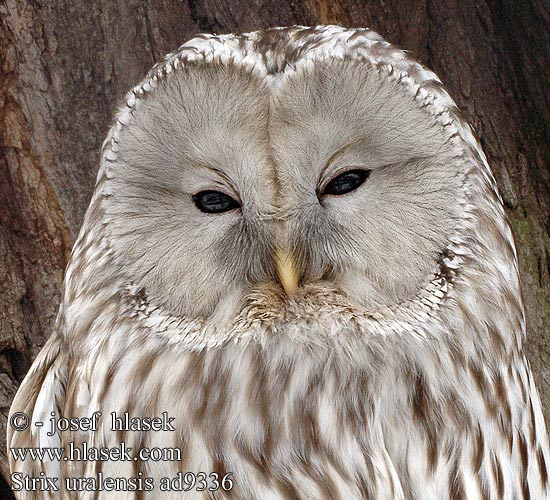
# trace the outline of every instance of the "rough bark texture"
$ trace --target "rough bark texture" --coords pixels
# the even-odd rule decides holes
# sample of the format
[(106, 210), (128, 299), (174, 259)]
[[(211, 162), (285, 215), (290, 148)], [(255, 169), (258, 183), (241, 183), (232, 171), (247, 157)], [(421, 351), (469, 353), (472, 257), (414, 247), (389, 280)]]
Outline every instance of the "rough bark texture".
[[(438, 74), (475, 128), (499, 182), (518, 245), (529, 330), (529, 354), (548, 419), (550, 415), (550, 177), (550, 108), (547, 88), (550, 77), (550, 16), (544, 0), (423, 0), (409, 1), (309, 0), (302, 2), (282, 0), (98, 0), (92, 3), (73, 0), (1, 0), (0, 9), (0, 472), (8, 478), (5, 438), (6, 417), (17, 386), (50, 333), (58, 309), (64, 269), (93, 189), (100, 149), (116, 105), (129, 87), (138, 82), (154, 62), (198, 32), (243, 32), (276, 25), (332, 23), (373, 28), (390, 41), (408, 50)], [(7, 498), (11, 494), (4, 483), (0, 485), (0, 497)]]

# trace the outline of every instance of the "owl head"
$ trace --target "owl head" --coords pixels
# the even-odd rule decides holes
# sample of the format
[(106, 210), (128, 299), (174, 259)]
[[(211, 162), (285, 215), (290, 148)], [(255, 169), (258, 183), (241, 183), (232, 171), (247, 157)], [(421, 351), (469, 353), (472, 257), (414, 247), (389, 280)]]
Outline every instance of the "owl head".
[(141, 290), (149, 304), (175, 316), (228, 319), (237, 314), (248, 297), (263, 290), (278, 298), (278, 308), (330, 289), (353, 307), (371, 311), (411, 300), (442, 274), (442, 267), (465, 222), (469, 194), (466, 179), (473, 172), (486, 183), (494, 183), (479, 154), (473, 161), (471, 130), (457, 118), (455, 106), (435, 75), (370, 31), (329, 27), (276, 29), (241, 35), (196, 37), (165, 58), (127, 98), (106, 141), (94, 199), (89, 212), (99, 219), (119, 283)]

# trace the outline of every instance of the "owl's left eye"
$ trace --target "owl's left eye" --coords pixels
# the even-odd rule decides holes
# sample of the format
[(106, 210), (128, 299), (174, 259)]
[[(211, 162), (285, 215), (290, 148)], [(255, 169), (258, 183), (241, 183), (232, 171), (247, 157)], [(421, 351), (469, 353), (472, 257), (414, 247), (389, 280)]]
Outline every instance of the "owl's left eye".
[(199, 210), (206, 213), (222, 213), (241, 207), (235, 199), (224, 193), (216, 191), (202, 191), (192, 196), (193, 201)]
[(370, 174), (370, 170), (360, 169), (356, 169), (352, 170), (349, 170), (335, 177), (327, 184), (322, 193), (324, 195), (343, 195), (355, 190), (366, 181)]

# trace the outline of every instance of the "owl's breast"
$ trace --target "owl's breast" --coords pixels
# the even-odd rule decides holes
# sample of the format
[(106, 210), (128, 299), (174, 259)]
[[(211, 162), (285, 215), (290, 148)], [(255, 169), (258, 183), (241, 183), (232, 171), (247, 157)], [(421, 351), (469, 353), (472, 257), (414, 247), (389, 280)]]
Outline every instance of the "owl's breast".
[[(173, 459), (88, 462), (63, 463), (67, 475), (142, 475), (158, 481), (182, 472), (212, 472), (222, 477), (230, 472), (234, 483), (233, 498), (447, 498), (454, 466), (474, 473), (477, 442), (482, 444), (486, 453), (504, 457), (501, 463), (511, 467), (516, 458), (507, 451), (502, 431), (495, 425), (478, 380), (451, 363), (453, 352), (448, 345), (435, 343), (415, 330), (399, 335), (383, 335), (340, 313), (333, 321), (310, 315), (275, 321), (270, 328), (252, 328), (245, 335), (209, 345), (203, 341), (204, 332), (189, 330), (186, 338), (149, 334), (149, 330), (136, 328), (135, 323), (120, 321), (118, 328), (81, 353), (67, 386), (72, 405), (65, 410), (73, 416), (88, 416), (95, 411), (102, 411), (103, 421), (98, 432), (64, 434), (64, 439), (99, 447), (117, 447), (122, 443), (133, 450), (166, 449)], [(131, 418), (169, 418), (171, 428), (111, 427), (110, 414)], [(512, 407), (512, 417), (518, 421), (523, 417)], [(191, 341), (201, 347), (189, 348)]]
[[(183, 350), (178, 346), (129, 335), (113, 336), (82, 364), (78, 377), (71, 381), (69, 390), (77, 393), (77, 408), (71, 409), (73, 415), (86, 416), (96, 410), (103, 414), (99, 431), (94, 433), (74, 433), (69, 437), (77, 444), (85, 442), (94, 447), (118, 447), (121, 443), (135, 451), (143, 449), (178, 450), (175, 460), (123, 462), (71, 462), (67, 474), (93, 475), (98, 474), (153, 477), (158, 482), (164, 477), (175, 477), (178, 472), (214, 472), (222, 476), (231, 472), (236, 498), (323, 498), (329, 494), (334, 498), (402, 498), (405, 450), (416, 440), (421, 441), (411, 420), (412, 413), (409, 374), (387, 349), (385, 361), (374, 347), (349, 331), (340, 333), (347, 338), (313, 341), (310, 320), (303, 337), (271, 331), (271, 338), (263, 337), (261, 342), (250, 339), (195, 351)], [(130, 422), (166, 417), (173, 428), (148, 429)], [(124, 419), (113, 429), (112, 413)]]

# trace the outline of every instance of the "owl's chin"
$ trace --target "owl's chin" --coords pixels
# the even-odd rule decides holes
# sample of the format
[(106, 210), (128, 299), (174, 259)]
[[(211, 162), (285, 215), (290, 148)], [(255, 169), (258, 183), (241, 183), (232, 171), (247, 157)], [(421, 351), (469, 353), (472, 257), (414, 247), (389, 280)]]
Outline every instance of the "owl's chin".
[(263, 283), (249, 288), (235, 286), (230, 288), (221, 296), (212, 312), (205, 314), (189, 314), (163, 304), (144, 289), (131, 286), (127, 286), (127, 296), (132, 308), (139, 314), (147, 316), (154, 314), (172, 321), (197, 321), (215, 328), (222, 326), (228, 327), (242, 321), (258, 322), (301, 321), (317, 314), (319, 310), (327, 311), (331, 309), (354, 311), (358, 314), (370, 314), (381, 306), (372, 300), (373, 307), (367, 307), (360, 302), (349, 297), (333, 283), (328, 281), (319, 281), (300, 286), (294, 295), (288, 296), (280, 285), (274, 282)]
[(444, 304), (449, 293), (454, 288), (452, 276), (438, 273), (419, 293), (407, 300), (374, 308), (358, 304), (330, 281), (322, 281), (305, 284), (289, 297), (277, 283), (266, 283), (244, 290), (236, 288), (223, 296), (212, 314), (203, 316), (178, 315), (159, 305), (149, 298), (143, 289), (128, 287), (127, 299), (132, 310), (132, 315), (140, 326), (148, 330), (152, 336), (161, 337), (176, 348), (189, 349), (199, 349), (220, 347), (230, 342), (265, 342), (282, 337), (313, 344), (319, 343), (320, 336), (329, 339), (344, 338), (352, 332), (368, 343), (374, 337), (385, 337), (389, 331), (397, 335), (415, 331), (411, 321), (418, 326), (419, 321), (436, 315), (439, 308)]
[(352, 300), (332, 283), (325, 280), (300, 286), (292, 296), (287, 295), (281, 286), (275, 283), (266, 283), (251, 288), (240, 296), (232, 292), (220, 300), (213, 314), (204, 319), (207, 324), (214, 328), (224, 325), (228, 326), (246, 322), (252, 322), (257, 324), (272, 325), (312, 323), (318, 320), (321, 311), (325, 314), (345, 310), (357, 315), (369, 315), (379, 308), (368, 308), (356, 301)]
[(218, 297), (214, 306), (201, 313), (180, 310), (163, 303), (143, 288), (128, 287), (128, 297), (135, 311), (146, 316), (154, 313), (160, 320), (175, 324), (199, 323), (211, 330), (230, 330), (236, 325), (244, 323), (252, 323), (265, 326), (313, 323), (320, 321), (321, 316), (325, 318), (333, 313), (337, 315), (345, 311), (355, 317), (384, 317), (387, 312), (405, 308), (412, 302), (417, 302), (424, 297), (434, 294), (441, 296), (440, 289), (453, 281), (438, 267), (438, 271), (416, 282), (414, 287), (406, 287), (387, 289), (365, 277), (354, 274), (335, 276), (331, 279), (318, 280), (301, 284), (293, 294), (288, 295), (280, 284), (274, 280), (252, 285), (238, 284), (225, 289)]
[[(278, 283), (267, 283), (255, 286), (246, 291), (235, 289), (221, 298), (213, 313), (204, 319), (213, 326), (234, 323), (245, 320), (258, 321), (280, 321), (288, 323), (315, 320), (320, 310), (326, 313), (332, 310), (336, 313), (343, 310), (347, 310), (357, 316), (372, 316), (389, 307), (395, 307), (415, 297), (424, 287), (418, 286), (412, 290), (404, 290), (402, 296), (396, 296), (395, 292), (386, 293), (373, 283), (366, 280), (364, 284), (358, 285), (355, 277), (355, 286), (351, 287), (345, 282), (336, 282), (324, 280), (303, 284), (290, 297)], [(429, 276), (424, 284), (428, 285)]]

